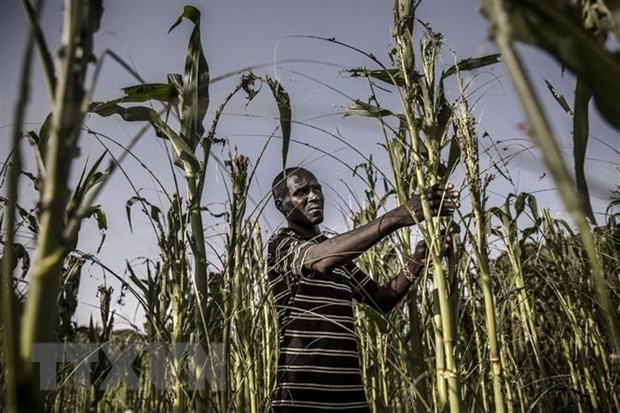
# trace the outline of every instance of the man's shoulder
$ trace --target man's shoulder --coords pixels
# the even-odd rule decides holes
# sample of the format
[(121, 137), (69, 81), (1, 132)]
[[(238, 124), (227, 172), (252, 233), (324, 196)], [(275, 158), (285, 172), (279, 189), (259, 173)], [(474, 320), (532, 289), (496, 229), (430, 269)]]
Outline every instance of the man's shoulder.
[(280, 228), (279, 228), (270, 236), (269, 241), (270, 244), (278, 241), (284, 238), (292, 237), (293, 238), (301, 238), (299, 234), (290, 228), (286, 227), (282, 227)]
[(324, 241), (328, 239), (327, 232), (323, 231), (318, 235), (311, 238), (304, 237), (304, 236), (293, 229), (288, 227), (281, 227), (272, 234), (269, 239), (269, 244), (275, 243), (279, 243), (283, 240), (287, 238), (291, 238), (302, 241), (307, 241), (316, 243)]

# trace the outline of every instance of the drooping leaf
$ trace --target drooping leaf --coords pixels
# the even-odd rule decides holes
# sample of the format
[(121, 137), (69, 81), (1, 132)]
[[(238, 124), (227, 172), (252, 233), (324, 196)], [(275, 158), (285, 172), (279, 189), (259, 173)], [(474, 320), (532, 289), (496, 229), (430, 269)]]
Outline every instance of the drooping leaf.
[(280, 118), (280, 124), (282, 135), (282, 161), (283, 169), (286, 169), (286, 162), (289, 148), (291, 128), (291, 108), (289, 94), (284, 90), (279, 81), (276, 81), (270, 78), (267, 78), (267, 82), (271, 89), (278, 107)]
[(460, 61), (443, 72), (441, 78), (444, 79), (451, 76), (457, 72), (469, 71), (473, 70), (494, 64), (499, 62), (501, 55), (498, 53), (492, 54), (475, 58), (470, 58), (464, 59)]
[(105, 102), (95, 102), (91, 104), (90, 111), (105, 117), (117, 114), (127, 121), (146, 121), (150, 123), (156, 131), (156, 135), (162, 138), (167, 139), (171, 142), (175, 158), (175, 164), (183, 169), (188, 177), (194, 176), (200, 167), (200, 163), (196, 157), (193, 150), (188, 146), (186, 142), (163, 121), (155, 110), (145, 107), (137, 106), (126, 108), (115, 103)]
[(181, 23), (183, 18), (187, 18), (195, 24), (198, 24), (201, 14), (199, 10), (192, 6), (186, 5), (184, 8), (183, 12), (177, 19), (169, 29), (168, 32), (169, 33)]
[[(382, 70), (369, 70), (365, 68), (356, 68), (348, 70), (352, 77), (369, 77), (380, 80), (391, 85), (401, 86), (401, 87), (405, 85), (405, 81), (402, 75), (400, 70), (396, 68)], [(415, 73), (414, 76), (420, 79), (421, 75), (416, 73)]]
[(183, 13), (172, 26), (169, 31), (173, 30), (180, 23), (183, 18), (187, 18), (194, 23), (194, 28), (190, 37), (186, 56), (182, 95), (180, 116), (181, 120), (181, 137), (194, 152), (204, 132), (203, 121), (209, 105), (209, 68), (202, 48), (200, 32), (200, 11), (192, 6), (185, 6)]
[(591, 94), (589, 89), (580, 78), (578, 78), (575, 90), (574, 112), (573, 119), (573, 150), (577, 191), (581, 197), (585, 213), (593, 225), (596, 225), (596, 219), (591, 205), (588, 187), (585, 172), (585, 166), (586, 152), (589, 135), (589, 114), (588, 105), (591, 98)]
[(108, 228), (107, 217), (105, 213), (101, 207), (101, 205), (95, 205), (90, 208), (89, 213), (87, 217), (94, 216), (101, 234), (101, 238), (96, 250), (97, 253), (99, 253), (105, 241), (106, 237), (106, 231)]
[(545, 79), (545, 83), (550, 92), (554, 98), (558, 103), (568, 114), (572, 115), (573, 113), (568, 103), (564, 97), (563, 95), (559, 94), (556, 92), (554, 87)]
[(356, 99), (353, 104), (346, 105), (346, 115), (352, 115), (368, 117), (378, 117), (395, 116), (394, 113), (389, 110), (380, 108), (379, 106), (373, 105)]
[(95, 215), (94, 216), (98, 225), (98, 229), (100, 230), (104, 230), (108, 229), (107, 217), (104, 211), (102, 210), (100, 205), (96, 205), (92, 207), (91, 211), (91, 215)]
[[(126, 203), (126, 213), (130, 231), (133, 231), (132, 225), (131, 214), (131, 208), (136, 202), (140, 202), (143, 207), (143, 212), (151, 217), (154, 221), (159, 222), (159, 217), (161, 214), (161, 210), (156, 206), (152, 204), (144, 198), (137, 196), (132, 196)], [(149, 206), (150, 212), (146, 210), (146, 206)]]
[(165, 102), (171, 102), (178, 97), (175, 87), (170, 83), (155, 83), (151, 84), (142, 84), (120, 89), (124, 92), (124, 96), (117, 100), (118, 103), (136, 103), (154, 100)]

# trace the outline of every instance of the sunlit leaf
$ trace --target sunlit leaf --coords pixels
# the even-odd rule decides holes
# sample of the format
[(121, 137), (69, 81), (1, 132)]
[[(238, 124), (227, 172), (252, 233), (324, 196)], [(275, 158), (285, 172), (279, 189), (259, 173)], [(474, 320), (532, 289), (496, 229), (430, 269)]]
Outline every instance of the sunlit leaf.
[(142, 84), (121, 89), (124, 93), (124, 96), (118, 99), (118, 103), (137, 103), (152, 100), (156, 100), (164, 102), (170, 102), (177, 98), (177, 94), (174, 86), (169, 83), (155, 83), (151, 84)]
[(195, 150), (204, 132), (203, 121), (209, 105), (209, 68), (202, 48), (200, 32), (200, 11), (192, 6), (185, 6), (183, 13), (171, 28), (169, 32), (179, 24), (183, 18), (189, 19), (195, 25), (189, 40), (185, 64), (185, 70), (183, 80), (182, 99), (180, 103), (181, 109), (180, 115), (181, 121), (181, 136), (192, 150)]

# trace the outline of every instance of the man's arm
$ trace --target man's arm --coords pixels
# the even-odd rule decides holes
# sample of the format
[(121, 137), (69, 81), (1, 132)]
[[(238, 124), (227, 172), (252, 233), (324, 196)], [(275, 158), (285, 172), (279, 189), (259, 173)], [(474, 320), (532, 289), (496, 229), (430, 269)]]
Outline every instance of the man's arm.
[[(384, 286), (379, 286), (369, 278), (369, 282), (362, 287), (358, 295), (361, 300), (378, 311), (385, 314), (390, 312), (406, 294), (408, 290), (426, 266), (430, 263), (430, 259), (427, 246), (425, 241), (421, 240), (416, 245), (412, 258), (407, 262), (402, 270), (388, 282)], [(452, 243), (452, 236), (459, 228), (455, 226), (450, 226), (445, 234), (443, 249), (448, 251)], [(363, 277), (369, 277), (364, 274)]]
[[(422, 207), (422, 201), (420, 195), (416, 195), (405, 204), (394, 209), (373, 221), (365, 225), (334, 237), (315, 245), (308, 249), (303, 261), (303, 266), (311, 270), (323, 273), (342, 265), (356, 258), (383, 238), (400, 228), (421, 222), (424, 218)], [(460, 205), (458, 201), (459, 193), (452, 190), (454, 185), (448, 184), (447, 186), (435, 185), (425, 191), (425, 195), (434, 216), (449, 216)]]
[(417, 245), (413, 256), (405, 265), (401, 271), (385, 284), (381, 286), (377, 284), (368, 276), (363, 273), (362, 277), (368, 277), (368, 281), (360, 290), (358, 294), (358, 299), (381, 313), (386, 314), (390, 312), (406, 294), (413, 283), (419, 276), (428, 263), (428, 253), (425, 241), (420, 241)]

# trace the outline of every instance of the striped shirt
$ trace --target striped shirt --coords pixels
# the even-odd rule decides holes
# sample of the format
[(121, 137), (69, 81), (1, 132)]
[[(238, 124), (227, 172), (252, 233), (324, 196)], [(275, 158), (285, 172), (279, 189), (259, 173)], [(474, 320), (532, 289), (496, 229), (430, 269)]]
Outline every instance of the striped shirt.
[(369, 412), (361, 377), (358, 348), (354, 325), (352, 299), (368, 303), (369, 291), (375, 291), (378, 285), (351, 262), (324, 274), (303, 269), (303, 262), (309, 247), (327, 239), (323, 234), (311, 239), (303, 239), (301, 235), (289, 228), (281, 228), (269, 240), (267, 264), (269, 281), (275, 301), (280, 330), (280, 351), (277, 375), (277, 383), (271, 410), (276, 413), (329, 411), (342, 412)]

